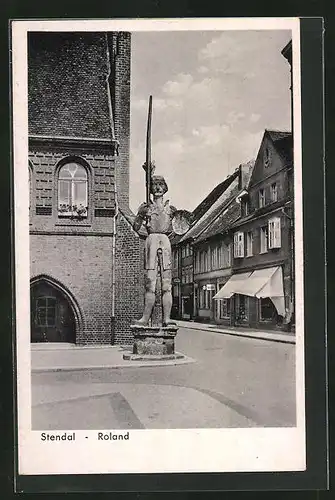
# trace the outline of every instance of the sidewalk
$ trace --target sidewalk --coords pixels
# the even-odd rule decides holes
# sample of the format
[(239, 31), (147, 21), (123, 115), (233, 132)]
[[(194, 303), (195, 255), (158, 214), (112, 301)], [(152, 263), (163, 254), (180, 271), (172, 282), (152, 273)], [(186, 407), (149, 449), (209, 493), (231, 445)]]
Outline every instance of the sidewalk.
[[(111, 369), (162, 366), (168, 366), (193, 363), (195, 360), (185, 355), (182, 359), (151, 361), (132, 361), (123, 359), (123, 354), (131, 352), (131, 346), (126, 347), (116, 346), (78, 346), (74, 344), (56, 343), (38, 343), (36, 344), (31, 344), (31, 366), (32, 372), (68, 371), (83, 370), (90, 369), (90, 370), (107, 368)], [(273, 331), (249, 330), (249, 329), (222, 327), (213, 324), (199, 323), (191, 321), (177, 321), (177, 325), (181, 328), (199, 330), (228, 335), (260, 339), (270, 341), (295, 344), (295, 338), (294, 334), (288, 333), (280, 333)]]
[(191, 321), (185, 321), (177, 320), (176, 322), (179, 327), (198, 330), (214, 332), (229, 335), (252, 338), (260, 339), (270, 341), (281, 342), (286, 343), (295, 344), (295, 334), (288, 332), (287, 333), (283, 332), (259, 330), (253, 330), (245, 328), (229, 327), (222, 325), (210, 324)]
[(136, 368), (142, 366), (150, 367), (155, 366), (164, 366), (185, 364), (195, 362), (192, 358), (185, 356), (181, 359), (159, 361), (149, 360), (143, 361), (123, 360), (123, 354), (131, 352), (131, 347), (125, 348), (118, 346), (78, 346), (74, 344), (56, 343), (40, 343), (36, 344), (31, 344), (31, 372), (70, 371), (90, 369), (102, 369), (106, 368), (113, 369), (128, 367)]

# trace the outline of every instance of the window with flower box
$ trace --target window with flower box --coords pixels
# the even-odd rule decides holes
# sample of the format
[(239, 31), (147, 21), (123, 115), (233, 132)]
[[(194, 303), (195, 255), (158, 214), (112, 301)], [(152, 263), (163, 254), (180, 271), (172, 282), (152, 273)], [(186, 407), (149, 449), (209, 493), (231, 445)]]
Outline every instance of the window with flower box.
[(60, 168), (58, 179), (58, 215), (61, 217), (68, 217), (83, 218), (87, 217), (88, 203), (88, 178), (86, 169), (82, 165), (75, 163), (68, 163)]

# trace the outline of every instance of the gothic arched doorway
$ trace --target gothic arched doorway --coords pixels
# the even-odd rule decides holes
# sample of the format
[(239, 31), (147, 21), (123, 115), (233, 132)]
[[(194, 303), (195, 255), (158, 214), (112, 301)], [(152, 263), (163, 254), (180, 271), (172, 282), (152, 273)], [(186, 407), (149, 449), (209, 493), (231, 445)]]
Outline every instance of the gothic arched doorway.
[(41, 279), (31, 284), (31, 342), (62, 342), (75, 343), (76, 326), (74, 314), (69, 300), (63, 292), (51, 283), (44, 279)]

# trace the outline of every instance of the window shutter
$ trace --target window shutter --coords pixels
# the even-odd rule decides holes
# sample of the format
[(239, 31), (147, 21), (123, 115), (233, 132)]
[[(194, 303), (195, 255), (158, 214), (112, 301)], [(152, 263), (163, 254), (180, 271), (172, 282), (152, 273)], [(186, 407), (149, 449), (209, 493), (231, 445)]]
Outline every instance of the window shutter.
[(242, 231), (240, 234), (240, 257), (244, 257), (244, 234)]
[(273, 220), (274, 232), (274, 248), (280, 248), (281, 246), (281, 221), (280, 217), (278, 217)]
[(237, 258), (238, 256), (238, 233), (235, 233), (234, 236), (234, 257)]
[(239, 258), (245, 257), (244, 256), (244, 234), (243, 232), (239, 232), (234, 234), (234, 257)]
[(274, 218), (269, 220), (268, 226), (269, 238), (269, 248), (271, 249), (276, 248), (280, 248), (281, 246), (281, 221), (280, 217), (276, 217)]
[(269, 249), (275, 248), (274, 247), (274, 224), (273, 219), (270, 219), (268, 223), (268, 239)]

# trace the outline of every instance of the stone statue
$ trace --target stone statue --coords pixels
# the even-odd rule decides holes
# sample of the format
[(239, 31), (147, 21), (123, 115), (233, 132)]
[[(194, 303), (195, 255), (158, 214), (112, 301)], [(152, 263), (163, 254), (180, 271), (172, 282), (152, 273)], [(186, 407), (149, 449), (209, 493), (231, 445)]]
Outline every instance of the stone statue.
[[(172, 303), (172, 275), (170, 234), (184, 234), (190, 226), (191, 214), (184, 210), (178, 210), (169, 204), (168, 200), (164, 201), (164, 196), (169, 189), (163, 176), (153, 175), (155, 168), (154, 164), (151, 160), (151, 125), (152, 97), (150, 95), (147, 134), (146, 159), (143, 167), (146, 173), (146, 202), (141, 204), (133, 224), (134, 230), (138, 232), (144, 225), (147, 232), (145, 247), (145, 296), (143, 313), (141, 318), (133, 323), (130, 327), (134, 337), (133, 354), (124, 354), (124, 359), (158, 359), (174, 359), (182, 355), (174, 353), (174, 339), (178, 330), (177, 326), (170, 318)], [(161, 308), (157, 307), (159, 302)]]
[(135, 323), (138, 325), (148, 325), (153, 309), (155, 302), (156, 283), (158, 270), (161, 274), (162, 292), (163, 326), (168, 326), (173, 324), (170, 319), (170, 315), (172, 306), (171, 283), (172, 278), (171, 269), (171, 245), (168, 236), (172, 231), (172, 221), (174, 216), (177, 212), (176, 208), (170, 205), (168, 200), (164, 202), (163, 197), (168, 190), (164, 177), (156, 175), (151, 177), (151, 186), (150, 190), (154, 200), (144, 203), (140, 206), (136, 217), (133, 226), (136, 231), (140, 231), (139, 230), (145, 222), (148, 235), (145, 244), (145, 268), (146, 272), (145, 291), (145, 304), (142, 318)]

